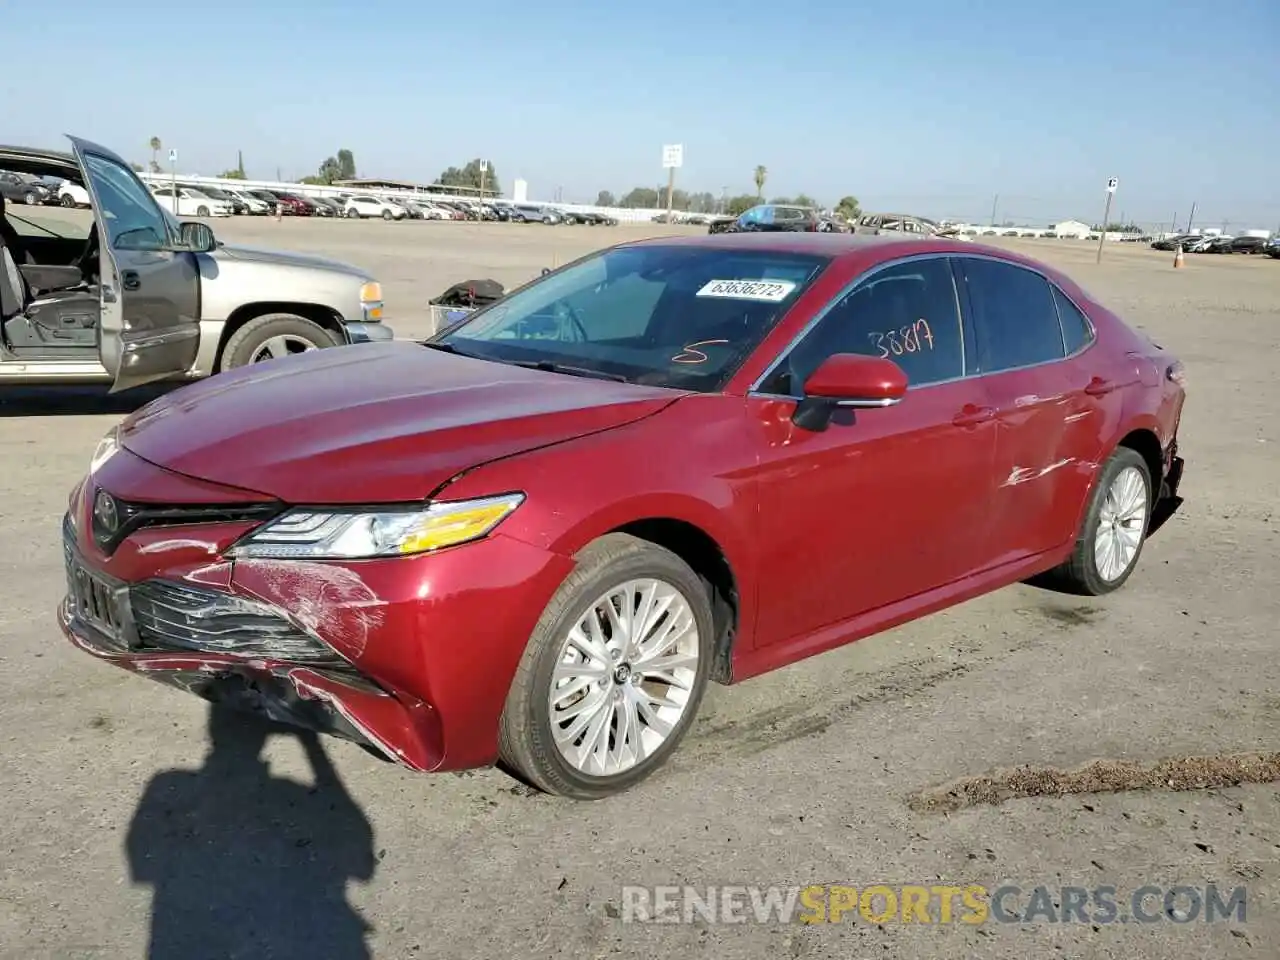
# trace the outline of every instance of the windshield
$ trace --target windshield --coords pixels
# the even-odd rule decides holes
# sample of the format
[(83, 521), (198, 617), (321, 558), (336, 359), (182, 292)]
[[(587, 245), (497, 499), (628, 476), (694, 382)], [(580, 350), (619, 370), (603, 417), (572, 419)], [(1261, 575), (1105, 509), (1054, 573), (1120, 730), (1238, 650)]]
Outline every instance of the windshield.
[(718, 391), (801, 293), (826, 266), (827, 258), (778, 252), (658, 244), (608, 249), (546, 276), (473, 315), (433, 340), (462, 354), (506, 363), (560, 365), (642, 384), (707, 392)]

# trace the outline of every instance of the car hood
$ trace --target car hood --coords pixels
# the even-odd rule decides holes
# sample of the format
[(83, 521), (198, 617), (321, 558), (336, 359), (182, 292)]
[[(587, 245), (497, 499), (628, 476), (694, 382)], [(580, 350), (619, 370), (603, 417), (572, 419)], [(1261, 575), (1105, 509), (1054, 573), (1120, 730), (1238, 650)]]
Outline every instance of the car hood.
[(239, 368), (179, 389), (144, 406), (121, 423), (120, 443), (132, 453), (171, 471), (296, 503), (355, 503), (408, 502), (423, 499), (458, 473), (483, 463), (632, 422), (655, 413), (682, 396), (683, 392), (544, 372), (445, 354), (406, 340), (327, 349)]
[(331, 272), (341, 272), (366, 280), (373, 279), (367, 272), (351, 264), (312, 255), (228, 244), (220, 244), (211, 254), (216, 258), (323, 270)]

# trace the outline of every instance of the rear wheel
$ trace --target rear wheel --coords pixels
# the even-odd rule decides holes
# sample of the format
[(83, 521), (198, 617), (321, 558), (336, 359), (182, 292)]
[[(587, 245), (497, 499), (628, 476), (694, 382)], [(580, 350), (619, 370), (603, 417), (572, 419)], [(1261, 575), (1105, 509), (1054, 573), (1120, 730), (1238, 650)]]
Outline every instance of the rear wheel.
[(293, 314), (275, 313), (257, 317), (238, 329), (228, 340), (222, 354), (220, 369), (227, 370), (255, 363), (337, 345), (337, 341), (331, 333), (308, 319)]
[(713, 623), (708, 591), (696, 573), (680, 558), (662, 547), (625, 534), (608, 534), (588, 546), (577, 556), (577, 565), (549, 603), (534, 630), (512, 684), (501, 719), (500, 758), (513, 771), (546, 792), (584, 800), (599, 799), (627, 789), (653, 773), (673, 753), (694, 719), (709, 677)]
[(1075, 593), (1097, 596), (1112, 592), (1124, 584), (1135, 568), (1144, 544), (1151, 515), (1153, 482), (1147, 462), (1134, 450), (1121, 446), (1103, 465), (1071, 558), (1064, 564), (1050, 572), (1050, 579)]
[(72, 208), (76, 207), (76, 200), (68, 193), (63, 193), (60, 198), (60, 205), (65, 208)]

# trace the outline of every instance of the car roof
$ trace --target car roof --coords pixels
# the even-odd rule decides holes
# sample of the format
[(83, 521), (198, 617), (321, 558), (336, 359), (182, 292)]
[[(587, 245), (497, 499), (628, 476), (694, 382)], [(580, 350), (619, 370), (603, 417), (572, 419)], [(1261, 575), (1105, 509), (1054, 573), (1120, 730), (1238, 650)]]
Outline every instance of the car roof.
[[(904, 255), (903, 245), (918, 245), (923, 250), (936, 250), (945, 244), (941, 240), (923, 240), (904, 233), (882, 234), (858, 234), (780, 231), (776, 232), (747, 232), (649, 238), (623, 243), (627, 246), (672, 245), (721, 249), (764, 250), (823, 256), (833, 259), (851, 255), (863, 255), (883, 252), (885, 257)], [(973, 246), (965, 243), (964, 248)]]
[(772, 232), (728, 233), (650, 238), (623, 242), (615, 247), (671, 246), (710, 249), (777, 252), (816, 256), (843, 263), (857, 270), (864, 270), (883, 262), (917, 254), (952, 254), (966, 256), (986, 256), (1025, 266), (1070, 287), (1075, 285), (1058, 270), (1032, 258), (1000, 247), (933, 236), (926, 237), (896, 231), (882, 234), (856, 234), (811, 232)]
[(0, 145), (0, 167), (16, 172), (33, 173), (47, 173), (52, 170), (73, 174), (76, 181), (80, 179), (79, 165), (74, 155), (66, 152), (20, 146)]

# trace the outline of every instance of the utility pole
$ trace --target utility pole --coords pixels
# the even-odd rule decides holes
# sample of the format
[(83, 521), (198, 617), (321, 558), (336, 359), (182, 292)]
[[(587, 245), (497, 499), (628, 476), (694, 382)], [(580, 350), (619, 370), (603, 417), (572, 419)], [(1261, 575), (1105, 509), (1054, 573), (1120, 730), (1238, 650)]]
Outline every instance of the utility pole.
[(176, 149), (170, 149), (169, 154), (169, 160), (171, 165), (172, 191), (172, 211), (175, 216), (179, 216), (179, 204), (176, 167), (178, 156)]
[(1177, 234), (1177, 214), (1176, 209), (1171, 224), (1171, 233)]
[(675, 170), (682, 165), (683, 153), (683, 144), (669, 144), (663, 146), (663, 165), (668, 171), (666, 223), (670, 224), (672, 220), (673, 200), (675, 177)]
[(1188, 220), (1186, 231), (1189, 235), (1192, 231), (1192, 225), (1195, 216), (1197, 204), (1193, 202)]
[(997, 210), (999, 197), (998, 193), (994, 195), (993, 201), (990, 224), (991, 227), (996, 227), (996, 222)]
[(1105, 244), (1110, 210), (1113, 197), (1118, 185), (1118, 178), (1113, 177), (1108, 180), (1106, 195), (1106, 200), (1099, 238), (1099, 244), (1095, 263), (1100, 264), (1102, 259), (1103, 246)]

